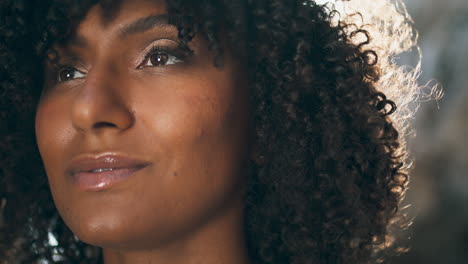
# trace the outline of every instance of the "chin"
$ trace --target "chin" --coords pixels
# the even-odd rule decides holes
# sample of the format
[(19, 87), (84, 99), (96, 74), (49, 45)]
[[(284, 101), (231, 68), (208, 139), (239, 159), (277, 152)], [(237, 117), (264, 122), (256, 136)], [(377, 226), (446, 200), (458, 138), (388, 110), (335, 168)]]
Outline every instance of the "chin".
[[(170, 232), (168, 232), (169, 228), (159, 228), (155, 231), (154, 226), (148, 226), (143, 223), (140, 223), (136, 220), (128, 215), (116, 214), (112, 215), (106, 214), (108, 215), (102, 215), (83, 218), (78, 222), (72, 222), (69, 226), (73, 233), (84, 243), (103, 248), (126, 250), (137, 250), (147, 248), (163, 242), (165, 237), (171, 237)], [(161, 232), (163, 230), (166, 232)]]
[(116, 246), (121, 244), (130, 239), (128, 232), (124, 231), (133, 229), (131, 226), (127, 226), (116, 218), (112, 218), (94, 217), (96, 218), (86, 219), (77, 223), (70, 223), (69, 227), (70, 227), (73, 233), (82, 241), (86, 243), (94, 246), (103, 247)]

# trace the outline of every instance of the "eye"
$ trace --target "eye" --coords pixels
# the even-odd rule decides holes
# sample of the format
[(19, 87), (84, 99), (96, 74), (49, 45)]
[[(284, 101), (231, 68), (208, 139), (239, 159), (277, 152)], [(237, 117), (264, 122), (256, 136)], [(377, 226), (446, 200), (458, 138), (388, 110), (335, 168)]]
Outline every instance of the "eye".
[(175, 49), (167, 47), (160, 47), (156, 46), (151, 48), (151, 49), (145, 56), (142, 63), (141, 62), (138, 68), (151, 67), (159, 67), (167, 65), (171, 65), (180, 63), (184, 62), (181, 55), (173, 55), (177, 53)]
[(85, 77), (85, 73), (82, 72), (73, 67), (69, 66), (65, 66), (61, 68), (60, 68), (58, 72), (58, 82), (64, 82), (69, 81), (74, 79), (83, 78)]
[(139, 67), (152, 67), (168, 65), (174, 64), (182, 62), (182, 60), (181, 60), (175, 56), (167, 53), (158, 51), (153, 53), (148, 54), (144, 61), (144, 63)]

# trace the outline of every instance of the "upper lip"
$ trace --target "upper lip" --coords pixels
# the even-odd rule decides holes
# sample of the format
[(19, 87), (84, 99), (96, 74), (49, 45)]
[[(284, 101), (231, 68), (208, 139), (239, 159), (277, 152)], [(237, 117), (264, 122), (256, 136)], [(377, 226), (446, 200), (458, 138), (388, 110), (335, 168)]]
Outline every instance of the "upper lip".
[(84, 172), (90, 172), (94, 170), (101, 169), (115, 169), (138, 168), (147, 167), (151, 163), (139, 159), (130, 157), (126, 155), (111, 153), (102, 153), (100, 154), (89, 154), (81, 155), (71, 160), (67, 167), (67, 172), (72, 175), (77, 173)]

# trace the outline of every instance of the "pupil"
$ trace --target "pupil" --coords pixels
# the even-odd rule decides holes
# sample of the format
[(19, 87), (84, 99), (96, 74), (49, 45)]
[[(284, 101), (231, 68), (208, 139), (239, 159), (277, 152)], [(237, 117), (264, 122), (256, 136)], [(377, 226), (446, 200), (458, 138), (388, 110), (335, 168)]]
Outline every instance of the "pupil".
[(74, 71), (71, 69), (65, 69), (61, 71), (60, 76), (59, 76), (61, 81), (65, 81), (68, 80), (73, 79), (74, 75)]
[(168, 55), (163, 53), (156, 53), (150, 57), (151, 63), (154, 65), (162, 65), (166, 64), (168, 59)]

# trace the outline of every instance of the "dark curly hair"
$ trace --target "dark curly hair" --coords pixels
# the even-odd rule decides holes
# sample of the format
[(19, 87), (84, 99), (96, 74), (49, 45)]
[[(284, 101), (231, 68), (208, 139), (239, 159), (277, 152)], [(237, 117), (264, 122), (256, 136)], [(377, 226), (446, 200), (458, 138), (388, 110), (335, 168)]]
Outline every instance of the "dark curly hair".
[[(249, 179), (245, 207), (246, 239), (253, 263), (300, 264), (374, 263), (391, 241), (391, 226), (401, 224), (395, 221), (408, 180), (407, 152), (402, 135), (405, 126), (397, 124), (400, 109), (395, 113), (397, 100), (387, 99), (386, 87), (411, 86), (410, 81), (389, 81), (389, 73), (397, 68), (390, 63), (388, 51), (373, 48), (369, 32), (364, 25), (347, 20), (329, 5), (321, 5), (311, 0), (168, 0), (168, 14), (177, 25), (181, 42), (186, 46), (196, 34), (202, 34), (208, 41), (210, 49), (216, 54), (214, 63), (218, 66), (223, 63), (223, 39), (236, 55), (246, 59), (255, 118), (254, 134), (258, 145), (249, 166)], [(102, 263), (100, 250), (82, 242), (63, 223), (53, 203), (46, 176), (35, 141), (34, 126), (35, 109), (43, 86), (44, 61), (53, 44), (65, 41), (92, 5), (101, 4), (111, 17), (119, 1), (105, 0), (5, 0), (0, 2), (0, 190), (0, 263)], [(405, 98), (411, 97), (411, 92), (402, 92)], [(57, 242), (51, 243), (51, 235)]]

